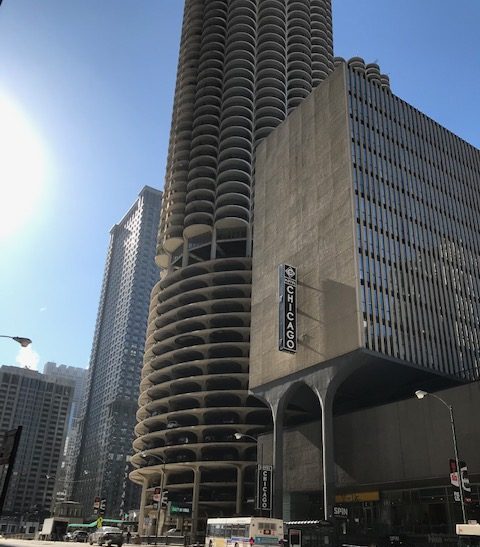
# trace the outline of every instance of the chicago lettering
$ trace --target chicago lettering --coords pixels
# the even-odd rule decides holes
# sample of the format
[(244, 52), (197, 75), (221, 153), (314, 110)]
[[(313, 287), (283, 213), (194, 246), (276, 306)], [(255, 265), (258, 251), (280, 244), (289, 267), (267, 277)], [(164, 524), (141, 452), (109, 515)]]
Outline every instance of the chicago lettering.
[(280, 298), (279, 315), (279, 349), (283, 351), (296, 352), (296, 341), (297, 337), (296, 328), (296, 301), (297, 273), (296, 268), (285, 264), (279, 267), (279, 294)]

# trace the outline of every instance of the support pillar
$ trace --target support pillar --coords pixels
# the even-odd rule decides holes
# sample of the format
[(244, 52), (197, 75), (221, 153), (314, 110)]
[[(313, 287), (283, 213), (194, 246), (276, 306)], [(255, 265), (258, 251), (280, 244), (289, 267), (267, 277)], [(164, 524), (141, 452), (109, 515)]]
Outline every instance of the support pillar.
[(167, 485), (167, 473), (165, 469), (163, 469), (161, 480), (161, 499), (159, 503), (158, 518), (157, 525), (157, 529), (156, 536), (162, 536), (165, 522), (167, 514), (167, 509), (162, 507), (162, 501)]
[(145, 533), (144, 526), (145, 510), (146, 500), (148, 485), (148, 478), (145, 476), (143, 479), (140, 508), (139, 519), (138, 534), (141, 536), (147, 535)]
[(216, 228), (214, 226), (212, 233), (211, 244), (210, 255), (210, 259), (213, 260), (217, 258), (217, 250), (216, 246), (217, 232)]
[(273, 410), (273, 465), (273, 507), (272, 516), (276, 518), (283, 518), (283, 412), (279, 412), (278, 404)]
[(200, 469), (193, 469), (194, 477), (192, 499), (192, 514), (191, 537), (191, 543), (195, 543), (196, 541), (199, 514), (199, 503), (200, 481), (201, 473)]
[(244, 475), (245, 469), (242, 467), (237, 467), (237, 477), (236, 500), (236, 514), (241, 516), (242, 512), (244, 483)]
[(183, 244), (182, 263), (182, 267), (186, 267), (188, 265), (189, 257), (189, 243), (187, 238), (184, 238)]
[(333, 520), (333, 508), (335, 501), (335, 488), (336, 490), (335, 475), (334, 442), (333, 423), (333, 390), (327, 389), (320, 395), (322, 410), (322, 431), (323, 463), (323, 480), (324, 514), (324, 520)]

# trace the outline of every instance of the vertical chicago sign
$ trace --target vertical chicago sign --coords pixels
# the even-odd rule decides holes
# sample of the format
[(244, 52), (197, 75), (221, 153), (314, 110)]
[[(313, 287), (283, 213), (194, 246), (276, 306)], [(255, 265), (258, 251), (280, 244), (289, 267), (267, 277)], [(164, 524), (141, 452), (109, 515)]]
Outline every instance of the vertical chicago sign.
[(279, 267), (279, 350), (294, 353), (297, 351), (297, 312), (296, 308), (297, 290), (297, 269), (287, 264), (281, 264)]

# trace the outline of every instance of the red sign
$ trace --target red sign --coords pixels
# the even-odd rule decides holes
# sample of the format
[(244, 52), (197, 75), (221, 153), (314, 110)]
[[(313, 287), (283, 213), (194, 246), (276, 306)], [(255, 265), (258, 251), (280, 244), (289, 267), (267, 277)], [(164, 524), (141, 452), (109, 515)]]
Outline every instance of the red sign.
[(468, 476), (468, 471), (466, 463), (463, 461), (459, 461), (460, 470), (460, 474), (458, 471), (455, 459), (449, 459), (450, 469), (450, 481), (454, 489), (454, 501), (461, 502), (460, 489), (460, 482), (461, 485), (464, 502), (469, 503), (472, 501), (471, 494), (471, 488)]

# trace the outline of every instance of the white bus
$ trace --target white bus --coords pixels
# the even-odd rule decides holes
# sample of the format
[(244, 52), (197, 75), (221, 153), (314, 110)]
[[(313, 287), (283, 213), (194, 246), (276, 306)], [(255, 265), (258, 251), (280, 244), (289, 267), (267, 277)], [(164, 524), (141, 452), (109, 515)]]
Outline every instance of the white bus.
[(279, 546), (283, 544), (284, 537), (283, 520), (264, 517), (234, 517), (232, 518), (211, 518), (207, 520), (206, 538), (205, 547), (238, 547), (273, 546)]

